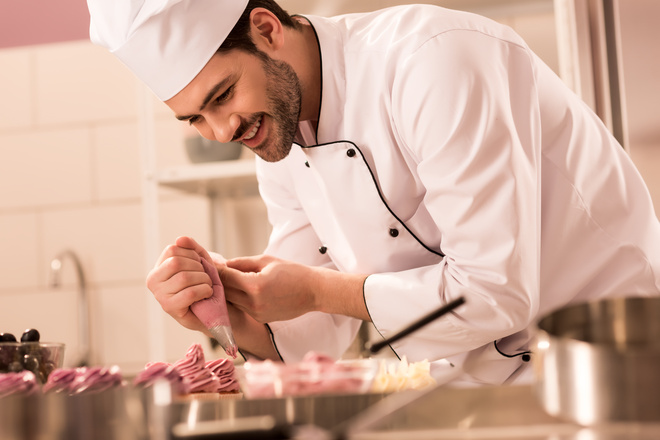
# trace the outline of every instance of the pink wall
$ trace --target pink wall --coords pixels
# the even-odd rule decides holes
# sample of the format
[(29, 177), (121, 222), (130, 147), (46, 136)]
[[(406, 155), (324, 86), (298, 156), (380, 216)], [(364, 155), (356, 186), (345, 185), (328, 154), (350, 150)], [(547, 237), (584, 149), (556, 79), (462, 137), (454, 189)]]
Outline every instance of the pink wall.
[(88, 39), (89, 17), (86, 0), (0, 0), (0, 48), (50, 43), (74, 40)]

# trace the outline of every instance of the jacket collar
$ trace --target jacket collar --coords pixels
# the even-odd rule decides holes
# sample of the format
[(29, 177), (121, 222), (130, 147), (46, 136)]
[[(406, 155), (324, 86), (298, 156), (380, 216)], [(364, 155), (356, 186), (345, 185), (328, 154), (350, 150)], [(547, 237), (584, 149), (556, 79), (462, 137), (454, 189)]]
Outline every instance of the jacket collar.
[[(321, 93), (315, 144), (321, 144), (336, 141), (337, 136), (341, 131), (343, 123), (343, 113), (342, 109), (345, 98), (346, 80), (345, 82), (344, 36), (341, 31), (341, 26), (337, 19), (314, 16), (300, 16), (310, 23), (315, 33), (319, 49), (321, 69)], [(304, 142), (300, 132), (305, 130), (300, 126), (295, 140)], [(309, 145), (308, 142), (301, 145)]]

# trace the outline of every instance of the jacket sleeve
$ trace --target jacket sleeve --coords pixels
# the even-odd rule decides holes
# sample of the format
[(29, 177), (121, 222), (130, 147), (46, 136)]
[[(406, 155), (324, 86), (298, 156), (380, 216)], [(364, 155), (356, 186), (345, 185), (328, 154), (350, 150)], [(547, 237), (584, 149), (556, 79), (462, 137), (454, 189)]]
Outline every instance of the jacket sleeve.
[[(426, 190), (424, 201), (442, 237), (441, 247), (445, 257), (439, 265), (392, 273), (372, 274), (365, 284), (365, 300), (375, 326), (386, 335), (417, 318), (420, 311), (427, 311), (463, 295), (467, 303), (454, 313), (400, 341), (393, 348), (413, 359), (437, 359), (476, 349), (527, 327), (537, 313), (539, 302), (541, 215), (540, 205), (541, 175), (540, 170), (541, 132), (533, 56), (523, 44), (473, 31), (456, 30), (443, 33), (427, 41), (397, 67), (392, 88), (393, 119), (399, 142), (416, 160), (419, 180)], [(404, 297), (401, 292), (412, 292)]]
[[(273, 228), (265, 254), (308, 265), (335, 268), (328, 256), (318, 251), (322, 244), (314, 231), (293, 190), (294, 186), (290, 179), (290, 173), (287, 168), (287, 160), (274, 164), (264, 162), (257, 158), (257, 173), (260, 193), (267, 207), (269, 221)], [(321, 352), (336, 359), (340, 358), (348, 348), (357, 334), (362, 321), (349, 317), (315, 312), (311, 312), (294, 319), (269, 323), (273, 344), (284, 362), (299, 362), (308, 351)]]

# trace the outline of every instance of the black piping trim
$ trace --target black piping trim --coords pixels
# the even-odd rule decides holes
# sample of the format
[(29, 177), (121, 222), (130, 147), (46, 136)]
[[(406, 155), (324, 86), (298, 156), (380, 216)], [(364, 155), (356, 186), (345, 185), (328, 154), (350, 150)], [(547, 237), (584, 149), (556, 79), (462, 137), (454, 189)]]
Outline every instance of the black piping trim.
[[(365, 305), (365, 309), (366, 309), (369, 316), (370, 321), (372, 324), (374, 328), (383, 339), (384, 340), (386, 339), (375, 325), (373, 325), (373, 320), (370, 313), (366, 303), (365, 293), (365, 289), (364, 287), (366, 283), (368, 276), (367, 276), (363, 282), (362, 291), (363, 297), (363, 301)], [(394, 349), (391, 344), (388, 344), (390, 350), (394, 353), (398, 360), (401, 360), (401, 358), (398, 354)]]
[(494, 346), (497, 352), (504, 357), (509, 358), (513, 358), (519, 356), (521, 356), (521, 360), (524, 362), (529, 362), (531, 358), (531, 352), (529, 351), (525, 351), (513, 354), (507, 354), (501, 351), (497, 345), (497, 340), (493, 341)]
[(238, 352), (241, 356), (242, 357), (244, 362), (247, 362), (247, 359), (243, 352), (242, 352), (240, 348), (238, 348)]
[(421, 246), (430, 252), (441, 257), (446, 255), (440, 251), (436, 251), (430, 248), (421, 241), (393, 211), (386, 202), (383, 196), (374, 174), (359, 147), (351, 141), (345, 140), (340, 140), (338, 141), (310, 146), (301, 146), (301, 148), (311, 148), (334, 144), (341, 142), (349, 143), (357, 149), (361, 156), (363, 161), (367, 167), (372, 178), (374, 185), (383, 204), (391, 214)]
[[(346, 142), (352, 144), (359, 152), (372, 178), (374, 185), (383, 204), (391, 214), (410, 234), (420, 245), (433, 254), (443, 257), (446, 255), (440, 251), (436, 251), (430, 248), (422, 242), (392, 210), (385, 200), (372, 170), (359, 147), (354, 143), (350, 141), (336, 141), (339, 142)], [(320, 124), (321, 111), (323, 98), (323, 58), (318, 34), (314, 26), (309, 19), (301, 15), (293, 15), (304, 19), (309, 23), (315, 35), (319, 54), (320, 94), (317, 118)], [(298, 145), (302, 148), (308, 148), (318, 146), (328, 145), (337, 142), (318, 144), (318, 128), (315, 132), (315, 139), (316, 145), (312, 146), (308, 146)], [(366, 303), (364, 284), (368, 276), (363, 283), (362, 289), (363, 301), (371, 322), (374, 323)], [(274, 336), (269, 326), (266, 325), (271, 334), (271, 338), (280, 358), (282, 359), (281, 355), (275, 343)], [(390, 348), (397, 358), (401, 360), (398, 354), (390, 344), (388, 344)], [(381, 337), (385, 338), (374, 324), (374, 327)]]
[(270, 327), (268, 323), (264, 324), (268, 331), (269, 331), (271, 340), (276, 351), (278, 356), (283, 363), (284, 361), (284, 360), (279, 350), (275, 341), (274, 335), (271, 328)]

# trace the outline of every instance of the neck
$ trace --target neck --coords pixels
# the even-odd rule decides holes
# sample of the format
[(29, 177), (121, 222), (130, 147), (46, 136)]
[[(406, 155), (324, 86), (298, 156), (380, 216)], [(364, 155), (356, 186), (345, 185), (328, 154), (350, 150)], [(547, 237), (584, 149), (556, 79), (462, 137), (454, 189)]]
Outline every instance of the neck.
[(302, 97), (300, 121), (312, 121), (316, 126), (316, 121), (318, 117), (321, 94), (321, 67), (320, 56), (317, 39), (314, 30), (307, 20), (301, 18), (297, 18), (303, 26), (302, 32), (292, 30), (288, 30), (291, 44), (290, 59), (290, 64), (296, 72), (300, 80), (302, 92)]

